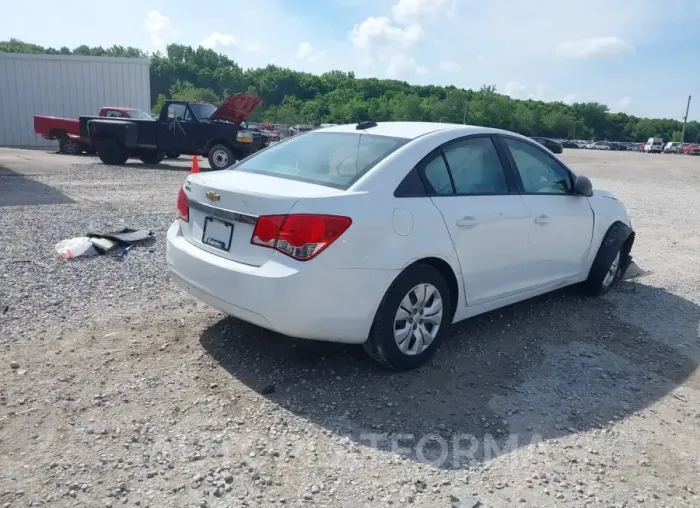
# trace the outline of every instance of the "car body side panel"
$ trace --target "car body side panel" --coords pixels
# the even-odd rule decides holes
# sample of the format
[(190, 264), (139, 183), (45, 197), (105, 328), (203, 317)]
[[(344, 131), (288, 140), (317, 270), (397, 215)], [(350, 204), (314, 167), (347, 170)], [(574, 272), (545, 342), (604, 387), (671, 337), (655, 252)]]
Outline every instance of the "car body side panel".
[(587, 276), (598, 252), (602, 241), (606, 233), (612, 224), (618, 221), (623, 223), (631, 228), (632, 226), (625, 208), (623, 204), (612, 196), (610, 192), (598, 190), (594, 190), (594, 195), (588, 199), (594, 214), (594, 227), (592, 240), (588, 258), (584, 266), (583, 275)]
[(458, 307), (466, 305), (464, 299), (461, 268), (450, 236), (446, 228), (442, 215), (429, 198), (420, 197), (397, 200), (390, 196), (383, 198), (375, 194), (347, 192), (341, 195), (302, 198), (293, 207), (290, 213), (314, 213), (333, 214), (351, 217), (353, 222), (348, 230), (313, 262), (320, 262), (330, 268), (345, 269), (402, 270), (420, 259), (432, 257), (446, 262), (452, 269), (456, 277), (459, 290)]

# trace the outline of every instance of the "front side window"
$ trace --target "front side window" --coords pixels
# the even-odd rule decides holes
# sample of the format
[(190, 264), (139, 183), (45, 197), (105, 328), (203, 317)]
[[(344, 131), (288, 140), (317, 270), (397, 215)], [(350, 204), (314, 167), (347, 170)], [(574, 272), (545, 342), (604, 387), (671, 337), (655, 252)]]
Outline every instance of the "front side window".
[(505, 144), (512, 156), (522, 181), (525, 193), (556, 194), (568, 194), (571, 189), (571, 178), (569, 172), (551, 156), (540, 149), (526, 142), (510, 138), (503, 138)]
[(173, 103), (168, 106), (167, 115), (170, 120), (175, 119), (184, 120), (187, 108), (184, 104), (179, 104)]
[(254, 173), (258, 173), (346, 189), (381, 160), (408, 142), (409, 139), (375, 135), (359, 132), (310, 132), (302, 136), (293, 137), (281, 143), (271, 146), (233, 166), (232, 170)]
[(452, 176), (456, 193), (470, 195), (493, 194), (508, 194), (509, 190), (505, 174), (496, 149), (491, 139), (486, 136), (466, 139), (449, 145), (443, 151)]

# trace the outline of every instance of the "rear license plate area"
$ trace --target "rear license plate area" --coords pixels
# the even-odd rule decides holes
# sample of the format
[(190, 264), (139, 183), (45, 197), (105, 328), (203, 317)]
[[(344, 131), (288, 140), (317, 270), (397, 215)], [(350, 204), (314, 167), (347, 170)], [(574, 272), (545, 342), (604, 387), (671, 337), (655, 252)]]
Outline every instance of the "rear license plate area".
[(233, 231), (233, 224), (221, 220), (216, 218), (207, 216), (205, 218), (202, 239), (202, 243), (211, 247), (224, 251), (229, 251), (231, 246)]

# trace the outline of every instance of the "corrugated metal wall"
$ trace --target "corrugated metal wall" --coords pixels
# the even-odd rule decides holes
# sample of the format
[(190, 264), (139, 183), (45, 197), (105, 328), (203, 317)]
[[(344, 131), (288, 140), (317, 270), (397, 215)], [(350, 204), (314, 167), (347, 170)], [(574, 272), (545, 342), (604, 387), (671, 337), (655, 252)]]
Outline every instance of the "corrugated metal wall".
[(21, 54), (0, 53), (0, 146), (24, 146), (28, 147), (57, 146), (57, 141), (48, 141), (33, 132), (33, 118), (34, 114), (72, 118), (77, 118), (82, 115), (97, 115), (101, 106), (115, 106), (130, 107), (150, 111), (150, 64), (148, 59)]

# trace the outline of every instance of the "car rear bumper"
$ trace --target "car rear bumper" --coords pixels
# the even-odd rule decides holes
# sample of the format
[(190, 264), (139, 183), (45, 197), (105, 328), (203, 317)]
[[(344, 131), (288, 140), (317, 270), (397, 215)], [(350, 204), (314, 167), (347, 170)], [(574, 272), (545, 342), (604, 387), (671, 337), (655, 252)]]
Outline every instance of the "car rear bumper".
[(302, 263), (275, 252), (267, 263), (259, 267), (242, 264), (207, 252), (188, 242), (182, 235), (179, 221), (175, 221), (168, 231), (166, 253), (168, 267), (174, 282), (196, 298), (221, 311), (247, 322), (293, 337), (347, 343), (361, 343), (366, 340), (377, 309), (387, 289), (399, 272), (394, 270), (329, 269), (319, 260)]

